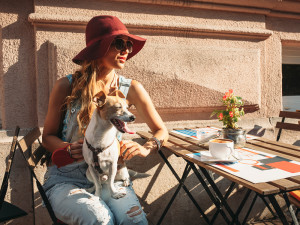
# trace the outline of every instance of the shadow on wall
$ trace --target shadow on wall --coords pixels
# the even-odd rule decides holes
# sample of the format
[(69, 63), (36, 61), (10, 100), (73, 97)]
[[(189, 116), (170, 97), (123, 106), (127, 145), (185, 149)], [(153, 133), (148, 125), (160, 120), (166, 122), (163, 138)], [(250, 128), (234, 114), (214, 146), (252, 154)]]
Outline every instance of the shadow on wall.
[[(267, 16), (266, 25), (266, 29), (267, 29), (275, 31), (283, 32), (296, 33), (300, 33), (300, 28), (298, 20), (287, 19), (281, 18), (268, 18)], [(298, 46), (300, 45), (298, 44), (297, 44)]]
[[(37, 86), (36, 90), (37, 94), (37, 107), (36, 107), (38, 119), (38, 126), (42, 126), (44, 125), (44, 121), (47, 113), (48, 107), (48, 100), (50, 96), (49, 83), (49, 67), (48, 63), (51, 63), (48, 58), (49, 57), (48, 52), (48, 46), (47, 42), (44, 42), (39, 48), (36, 54), (37, 54), (38, 63), (37, 68), (37, 76), (36, 80)], [(54, 73), (58, 71), (50, 71)], [(42, 59), (44, 60), (39, 60)]]
[[(159, 113), (164, 121), (197, 120), (204, 120), (215, 119), (217, 116), (211, 117), (210, 116), (213, 110), (223, 108), (221, 101), (224, 94), (223, 92), (218, 91), (190, 82), (181, 79), (173, 78), (169, 78), (162, 74), (155, 74), (148, 71), (144, 71), (133, 65), (130, 65), (130, 71), (135, 71), (134, 76), (130, 75), (130, 72), (127, 72), (127, 68), (120, 72), (120, 73), (124, 72), (124, 75), (133, 79), (140, 81), (148, 91), (151, 98)], [(246, 113), (251, 113), (259, 110), (259, 105), (246, 100), (244, 108)], [(137, 123), (142, 122), (137, 114)]]
[(2, 34), (3, 66), (4, 73), (2, 78), (1, 95), (2, 93), (1, 103), (4, 110), (2, 111), (3, 123), (4, 129), (15, 127), (17, 124), (22, 127), (33, 127), (36, 123), (36, 98), (34, 90), (36, 89), (35, 83), (34, 40), (33, 42), (34, 34), (33, 28), (29, 23), (27, 19), (28, 15), (33, 12), (32, 2), (24, 1), (21, 8), (19, 1), (14, 1), (7, 3), (1, 3), (1, 12), (11, 14), (10, 18), (13, 22), (16, 15), (18, 20), (2, 28)]

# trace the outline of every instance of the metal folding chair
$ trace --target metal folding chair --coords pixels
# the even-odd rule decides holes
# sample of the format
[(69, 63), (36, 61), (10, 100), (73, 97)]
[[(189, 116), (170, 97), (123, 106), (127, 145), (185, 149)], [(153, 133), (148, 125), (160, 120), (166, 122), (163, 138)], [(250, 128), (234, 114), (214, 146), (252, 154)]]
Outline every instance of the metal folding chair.
[[(63, 223), (57, 219), (54, 213), (51, 205), (47, 197), (43, 188), (36, 175), (34, 171), (35, 168), (42, 159), (42, 158), (46, 156), (47, 150), (42, 146), (40, 141), (39, 138), (41, 134), (39, 129), (40, 128), (36, 127), (33, 129), (18, 142), (17, 143), (25, 160), (26, 160), (28, 167), (30, 170), (32, 177), (32, 183), (33, 185), (33, 178), (35, 179), (38, 190), (45, 205), (54, 225), (61, 225), (65, 223)], [(33, 145), (36, 140), (37, 142), (38, 147), (34, 149)], [(34, 203), (34, 193), (33, 193), (32, 194), (33, 201)], [(32, 193), (33, 192), (33, 187), (32, 185)], [(34, 206), (33, 208), (33, 213), (34, 211)]]
[[(276, 124), (276, 128), (279, 128), (276, 141), (279, 141), (283, 129), (285, 130), (300, 131), (300, 110), (296, 110), (296, 112), (286, 111), (280, 111), (279, 117), (283, 117), (282, 118), (281, 122), (277, 122)], [(289, 195), (288, 197), (290, 202), (297, 208), (295, 215), (296, 217), (299, 212), (300, 208), (300, 202), (296, 199)], [(287, 118), (294, 119), (299, 119), (298, 123), (288, 123), (284, 120)]]
[(4, 199), (7, 192), (9, 178), (10, 176), (11, 169), (13, 162), (16, 148), (17, 144), (17, 140), (20, 128), (17, 126), (16, 128), (11, 147), (10, 152), (6, 166), (6, 168), (1, 187), (0, 198), (0, 222), (4, 222), (13, 219), (27, 215), (27, 213), (23, 210), (16, 206), (10, 203), (5, 201)]

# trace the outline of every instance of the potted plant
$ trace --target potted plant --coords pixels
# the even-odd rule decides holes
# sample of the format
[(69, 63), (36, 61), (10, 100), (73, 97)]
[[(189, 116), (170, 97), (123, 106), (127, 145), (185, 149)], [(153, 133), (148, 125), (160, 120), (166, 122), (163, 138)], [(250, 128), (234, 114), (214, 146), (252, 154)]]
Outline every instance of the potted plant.
[(232, 89), (231, 89), (227, 92), (226, 92), (222, 99), (222, 104), (226, 107), (225, 110), (214, 110), (210, 116), (217, 115), (218, 119), (223, 122), (223, 137), (225, 138), (232, 139), (234, 142), (236, 147), (242, 147), (245, 145), (246, 139), (245, 134), (245, 130), (239, 127), (238, 127), (237, 123), (241, 116), (245, 115), (243, 107), (244, 103), (241, 97), (237, 96), (234, 95)]

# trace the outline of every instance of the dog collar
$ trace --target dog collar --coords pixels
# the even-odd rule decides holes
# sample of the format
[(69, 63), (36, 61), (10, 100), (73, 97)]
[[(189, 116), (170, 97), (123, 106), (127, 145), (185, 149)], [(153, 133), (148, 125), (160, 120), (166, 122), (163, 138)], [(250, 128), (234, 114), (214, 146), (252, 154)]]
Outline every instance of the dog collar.
[(110, 147), (114, 142), (114, 140), (111, 144), (104, 148), (95, 148), (88, 142), (86, 138), (85, 137), (85, 141), (87, 145), (88, 149), (90, 149), (92, 151), (93, 155), (94, 165), (96, 166), (94, 166), (97, 171), (101, 174), (103, 173), (103, 171), (100, 167), (98, 160), (98, 156), (97, 155)]
[(85, 139), (86, 143), (88, 147), (91, 151), (96, 153), (97, 154), (102, 152), (111, 146), (114, 142), (114, 141), (109, 145), (107, 147), (103, 148), (95, 148), (88, 142), (86, 138)]

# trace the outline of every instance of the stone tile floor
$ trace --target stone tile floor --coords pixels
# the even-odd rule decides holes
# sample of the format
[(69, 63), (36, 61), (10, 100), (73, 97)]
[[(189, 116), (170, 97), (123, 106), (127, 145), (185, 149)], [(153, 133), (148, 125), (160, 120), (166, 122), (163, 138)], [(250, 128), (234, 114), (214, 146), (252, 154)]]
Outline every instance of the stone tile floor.
[[(259, 221), (253, 221), (246, 224), (253, 225), (282, 225), (282, 223), (279, 218), (274, 218), (276, 219), (267, 219)], [(291, 223), (292, 221), (291, 219), (287, 219), (289, 220), (287, 221)], [(298, 214), (298, 221), (300, 221), (300, 218)]]
[(282, 221), (281, 223), (280, 219), (273, 219), (275, 220), (270, 220), (258, 221), (247, 223), (250, 225), (282, 225)]

